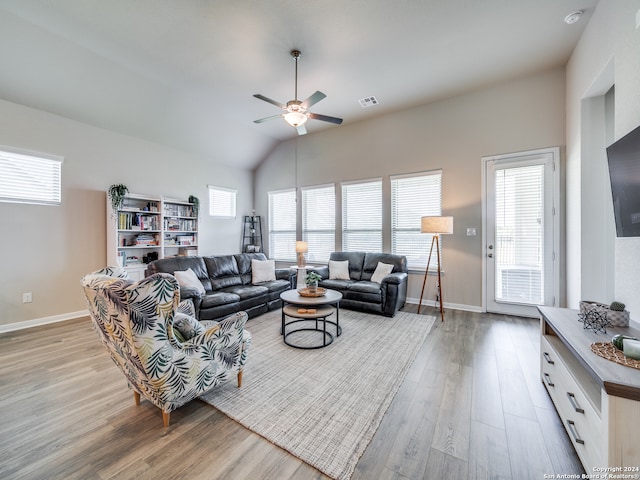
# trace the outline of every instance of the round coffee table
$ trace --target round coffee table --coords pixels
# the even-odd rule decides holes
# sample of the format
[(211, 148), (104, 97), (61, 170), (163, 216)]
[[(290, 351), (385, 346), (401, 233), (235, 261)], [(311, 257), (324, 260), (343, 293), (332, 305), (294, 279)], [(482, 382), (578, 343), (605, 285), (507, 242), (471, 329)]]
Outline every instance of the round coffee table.
[[(281, 333), (284, 343), (295, 348), (308, 349), (314, 349), (326, 347), (334, 341), (334, 335), (327, 330), (327, 324), (335, 326), (336, 337), (341, 335), (342, 330), (339, 324), (339, 303), (342, 298), (342, 293), (332, 290), (326, 290), (325, 295), (317, 297), (301, 296), (297, 290), (287, 290), (280, 295), (282, 302), (282, 318)], [(308, 346), (296, 344), (288, 340), (288, 336), (298, 332), (319, 332), (322, 336), (322, 343)], [(335, 312), (336, 316), (335, 322), (326, 319)], [(287, 331), (287, 327), (292, 325), (296, 327)], [(287, 323), (286, 317), (295, 318)]]

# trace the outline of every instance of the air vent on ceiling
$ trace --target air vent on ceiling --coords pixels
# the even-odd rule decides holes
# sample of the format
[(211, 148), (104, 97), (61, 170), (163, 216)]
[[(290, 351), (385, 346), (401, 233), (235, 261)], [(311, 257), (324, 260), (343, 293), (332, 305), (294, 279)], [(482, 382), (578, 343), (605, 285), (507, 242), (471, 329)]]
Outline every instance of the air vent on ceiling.
[(379, 103), (377, 99), (373, 96), (369, 96), (359, 100), (360, 105), (364, 108), (376, 105)]

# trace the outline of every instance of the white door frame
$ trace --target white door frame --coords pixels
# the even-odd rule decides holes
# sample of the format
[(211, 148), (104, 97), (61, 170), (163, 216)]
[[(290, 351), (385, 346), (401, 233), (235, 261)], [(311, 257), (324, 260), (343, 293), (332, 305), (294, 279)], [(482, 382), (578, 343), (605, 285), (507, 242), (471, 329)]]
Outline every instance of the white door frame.
[[(562, 251), (560, 247), (560, 170), (560, 147), (555, 147), (482, 157), (481, 161), (482, 201), (482, 311), (487, 313), (487, 188), (487, 165), (490, 161), (544, 154), (551, 154), (553, 167), (552, 206), (553, 213), (552, 228), (553, 247), (552, 258), (553, 297), (551, 301), (551, 306), (558, 306), (560, 299), (560, 257)], [(532, 316), (530, 314), (513, 312), (514, 315)]]

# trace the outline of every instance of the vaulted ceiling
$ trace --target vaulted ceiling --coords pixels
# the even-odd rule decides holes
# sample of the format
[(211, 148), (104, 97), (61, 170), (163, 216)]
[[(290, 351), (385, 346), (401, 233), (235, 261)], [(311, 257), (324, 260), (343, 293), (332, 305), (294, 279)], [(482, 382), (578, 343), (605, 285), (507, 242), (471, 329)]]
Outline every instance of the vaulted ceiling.
[[(278, 142), (296, 135), (296, 130), (279, 119), (256, 125), (252, 120), (280, 113), (276, 107), (252, 97), (256, 92), (284, 103), (294, 98), (294, 62), (289, 52), (295, 48), (300, 50), (298, 94), (302, 100), (318, 89), (328, 96), (311, 108), (312, 112), (344, 118), (343, 126), (392, 111), (396, 111), (565, 64), (598, 0), (157, 0), (0, 0), (0, 98), (44, 110), (86, 123), (206, 156), (217, 162), (253, 169)], [(326, 128), (344, 128), (312, 119), (306, 124), (310, 136)], [(562, 20), (576, 9), (585, 11), (579, 22), (569, 25)], [(358, 100), (375, 95), (379, 105), (363, 108)]]

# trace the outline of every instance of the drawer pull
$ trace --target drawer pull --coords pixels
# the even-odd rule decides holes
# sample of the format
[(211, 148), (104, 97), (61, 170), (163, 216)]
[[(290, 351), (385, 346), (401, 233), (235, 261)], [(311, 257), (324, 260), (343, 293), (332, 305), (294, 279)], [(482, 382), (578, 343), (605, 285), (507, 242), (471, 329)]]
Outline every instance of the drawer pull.
[(574, 408), (575, 412), (584, 414), (585, 413), (584, 409), (580, 407), (573, 393), (567, 392), (568, 397), (572, 407)]
[(548, 373), (544, 373), (544, 377), (546, 382), (548, 386), (553, 387), (556, 385), (552, 382), (550, 375)]
[(579, 437), (575, 424), (573, 421), (567, 420), (569, 431), (573, 438), (575, 442), (583, 445), (585, 444), (584, 440)]
[(545, 359), (548, 364), (554, 364), (554, 361), (553, 361), (548, 353), (549, 352), (544, 352), (543, 355)]

